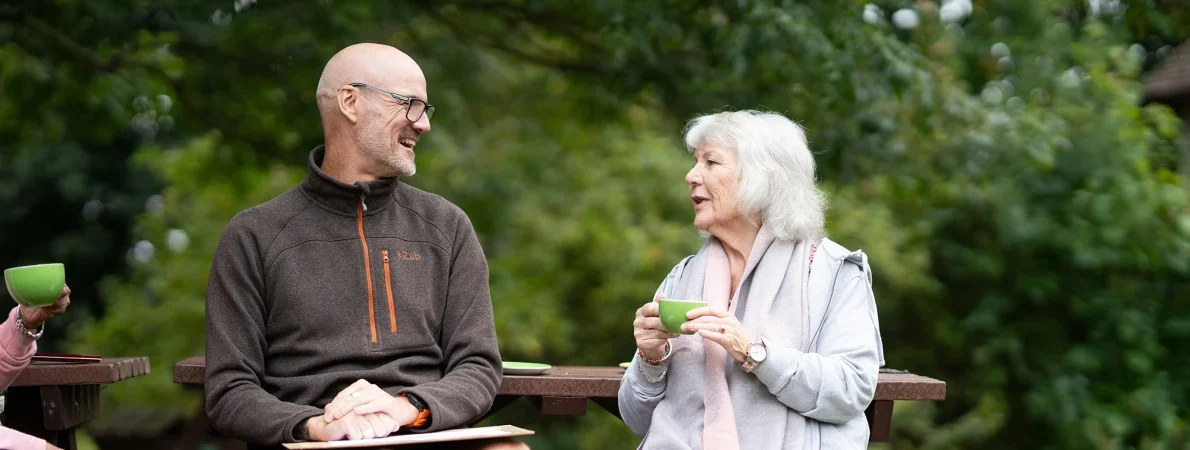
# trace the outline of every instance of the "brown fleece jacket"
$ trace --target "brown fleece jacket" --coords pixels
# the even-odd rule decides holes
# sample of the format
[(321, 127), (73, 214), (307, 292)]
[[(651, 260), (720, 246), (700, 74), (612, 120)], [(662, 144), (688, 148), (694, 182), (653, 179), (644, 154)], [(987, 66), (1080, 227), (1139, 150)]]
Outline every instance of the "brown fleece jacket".
[(319, 415), (340, 391), (362, 378), (393, 394), (412, 393), (426, 402), (431, 413), (428, 431), (460, 427), (478, 420), (491, 406), (501, 379), (500, 358), (493, 322), (486, 260), (466, 213), (444, 199), (391, 179), (348, 185), (331, 178), (320, 169), (325, 150), (321, 146), (310, 153), (309, 175), (299, 186), (263, 204), (241, 212), (232, 219), (220, 241), (211, 267), (206, 302), (206, 411), (216, 430), (262, 446), (294, 441), (293, 430), (302, 420)]

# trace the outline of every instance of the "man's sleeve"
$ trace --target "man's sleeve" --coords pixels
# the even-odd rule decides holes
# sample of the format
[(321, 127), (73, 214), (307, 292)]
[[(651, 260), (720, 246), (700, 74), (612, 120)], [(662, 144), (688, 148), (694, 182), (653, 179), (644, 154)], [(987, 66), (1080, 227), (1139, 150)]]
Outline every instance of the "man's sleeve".
[(452, 260), (448, 283), (447, 302), (440, 343), (447, 357), (446, 372), (441, 380), (403, 389), (396, 393), (412, 393), (426, 402), (431, 412), (429, 426), (417, 431), (435, 431), (467, 425), (481, 418), (491, 407), (501, 381), (501, 363), (493, 319), (486, 258), (468, 218), (460, 211), (460, 219), (455, 231)]
[(263, 295), (262, 249), (250, 230), (252, 210), (247, 210), (232, 219), (220, 240), (211, 266), (206, 299), (206, 411), (215, 429), (229, 436), (257, 444), (269, 445), (295, 441), (293, 429), (305, 419), (322, 414), (323, 410), (316, 407), (283, 402), (261, 388), (261, 377), (264, 371), (265, 329), (265, 305)]

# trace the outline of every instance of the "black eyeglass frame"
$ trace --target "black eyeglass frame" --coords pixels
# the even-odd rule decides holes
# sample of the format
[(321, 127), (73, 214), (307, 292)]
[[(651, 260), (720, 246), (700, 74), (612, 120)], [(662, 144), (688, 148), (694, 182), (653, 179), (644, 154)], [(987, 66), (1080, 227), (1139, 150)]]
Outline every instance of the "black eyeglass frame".
[[(360, 87), (372, 89), (389, 95), (393, 98), (406, 104), (406, 118), (411, 122), (418, 122), (423, 114), (431, 121), (436, 111), (435, 106), (428, 103), (421, 99), (415, 97), (407, 96), (395, 93), (364, 83), (355, 82), (348, 84), (354, 87)], [(416, 118), (409, 117), (413, 109), (415, 102), (420, 102), (423, 106), (421, 110), (423, 112)]]

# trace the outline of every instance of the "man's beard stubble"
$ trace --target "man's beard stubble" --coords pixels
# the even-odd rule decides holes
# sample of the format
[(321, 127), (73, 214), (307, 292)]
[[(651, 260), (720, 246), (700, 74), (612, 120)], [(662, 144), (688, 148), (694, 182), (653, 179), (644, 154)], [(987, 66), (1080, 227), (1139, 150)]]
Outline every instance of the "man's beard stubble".
[(412, 158), (405, 158), (403, 147), (399, 144), (399, 140), (405, 136), (417, 140), (417, 133), (407, 126), (398, 132), (397, 143), (390, 140), (391, 136), (386, 132), (382, 126), (366, 126), (359, 135), (359, 145), (364, 157), (376, 165), (377, 176), (384, 178), (401, 177), (410, 177), (416, 173), (416, 165)]

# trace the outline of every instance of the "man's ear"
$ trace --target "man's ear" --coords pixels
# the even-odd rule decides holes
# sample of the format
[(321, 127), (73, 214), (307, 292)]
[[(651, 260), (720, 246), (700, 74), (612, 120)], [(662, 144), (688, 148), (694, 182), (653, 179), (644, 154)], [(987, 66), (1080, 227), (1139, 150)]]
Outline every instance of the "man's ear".
[(337, 91), (336, 95), (337, 103), (340, 113), (344, 115), (350, 122), (354, 124), (358, 122), (359, 118), (360, 109), (363, 105), (359, 102), (360, 97), (360, 93), (359, 89), (353, 86), (345, 86)]

